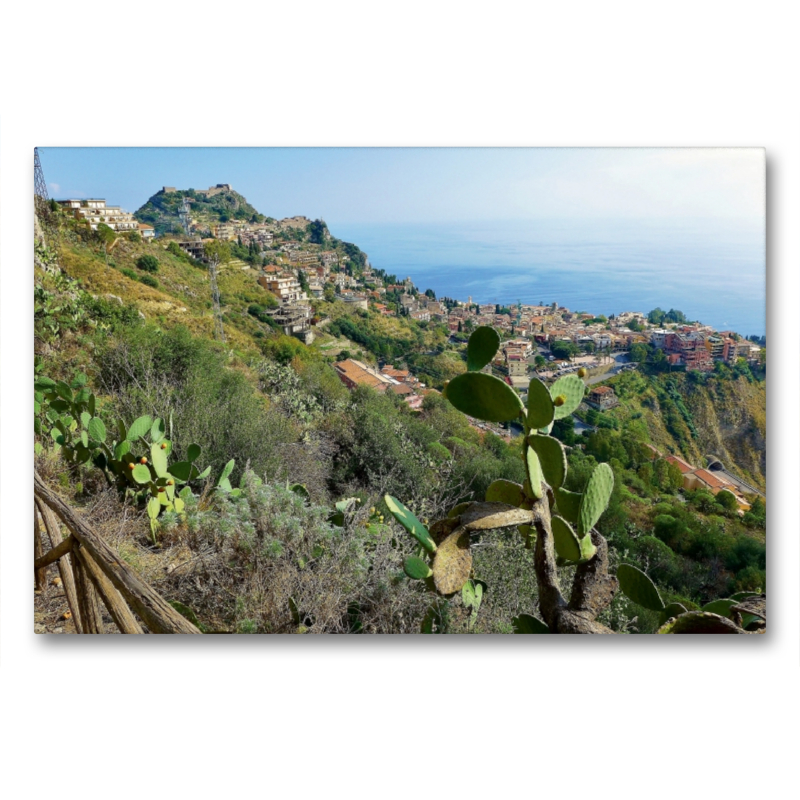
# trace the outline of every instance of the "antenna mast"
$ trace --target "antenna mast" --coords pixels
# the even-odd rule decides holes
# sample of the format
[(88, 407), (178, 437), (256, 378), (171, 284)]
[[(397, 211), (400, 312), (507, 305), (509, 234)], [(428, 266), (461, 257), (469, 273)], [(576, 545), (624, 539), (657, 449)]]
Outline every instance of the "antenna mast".
[(188, 198), (184, 197), (182, 202), (182, 206), (179, 212), (179, 216), (182, 224), (188, 236), (190, 233), (190, 202)]
[(216, 275), (217, 259), (213, 256), (209, 261), (209, 273), (213, 303), (214, 313), (214, 332), (215, 338), (225, 342), (226, 340), (224, 332), (220, 303), (220, 298)]

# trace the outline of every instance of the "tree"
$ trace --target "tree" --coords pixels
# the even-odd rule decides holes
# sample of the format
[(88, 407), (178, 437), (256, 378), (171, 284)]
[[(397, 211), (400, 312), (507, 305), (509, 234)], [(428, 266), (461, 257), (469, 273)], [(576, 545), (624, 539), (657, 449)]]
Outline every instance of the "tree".
[(650, 348), (645, 343), (633, 343), (630, 348), (630, 359), (634, 362), (644, 362), (647, 358)]
[(540, 369), (546, 365), (546, 361), (544, 357), (540, 355), (537, 355), (534, 360), (535, 368)]
[(580, 348), (572, 342), (560, 341), (552, 342), (550, 349), (554, 356), (559, 359), (569, 360), (580, 351)]
[(231, 248), (227, 243), (219, 240), (212, 240), (204, 244), (204, 254), (207, 259), (216, 266), (226, 263), (231, 260)]
[(301, 268), (298, 272), (298, 280), (300, 284), (302, 291), (309, 295), (310, 295), (310, 288), (306, 274)]
[(109, 249), (116, 243), (116, 234), (114, 230), (107, 225), (101, 222), (98, 225), (96, 233), (104, 248), (106, 266), (108, 264), (108, 255)]
[(151, 273), (157, 273), (159, 268), (159, 263), (156, 257), (148, 254), (139, 257), (136, 262), (136, 265), (140, 270)]

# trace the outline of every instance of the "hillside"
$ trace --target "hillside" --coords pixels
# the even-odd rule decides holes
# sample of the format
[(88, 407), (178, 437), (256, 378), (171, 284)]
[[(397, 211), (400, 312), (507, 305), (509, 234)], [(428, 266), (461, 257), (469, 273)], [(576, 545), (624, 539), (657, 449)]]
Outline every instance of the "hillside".
[[(60, 394), (36, 391), (36, 469), (45, 481), (96, 521), (100, 532), (127, 563), (168, 599), (190, 607), (207, 629), (228, 632), (417, 632), (430, 606), (424, 583), (406, 579), (403, 564), (417, 546), (391, 522), (385, 494), (401, 498), (424, 524), (442, 518), (460, 501), (483, 500), (493, 481), (525, 481), (520, 437), (502, 437), (476, 426), (438, 393), (429, 393), (417, 412), (398, 397), (364, 388), (346, 389), (330, 364), (341, 347), (362, 347), (364, 360), (403, 360), (428, 383), (453, 379), (465, 369), (463, 345), (453, 346), (444, 326), (349, 308), (333, 294), (316, 302), (318, 314), (331, 318), (330, 326), (309, 347), (274, 330), (261, 310), (277, 300), (255, 282), (259, 271), (239, 259), (224, 264), (219, 277), (226, 343), (215, 340), (207, 269), (182, 253), (167, 237), (146, 243), (127, 233), (109, 242), (65, 216), (61, 221), (60, 270), (38, 249), (35, 271), (35, 355), (39, 387), (58, 385)], [(763, 486), (764, 384), (733, 377), (627, 372), (611, 380), (623, 403), (602, 415), (595, 431), (580, 437), (559, 421), (552, 432), (569, 447), (569, 491), (582, 491), (599, 461), (611, 465), (615, 490), (596, 528), (608, 539), (612, 566), (625, 561), (648, 571), (665, 599), (693, 608), (736, 591), (760, 591), (765, 585), (765, 505), (759, 498), (742, 518), (728, 497), (681, 490), (680, 478), (645, 445), (681, 454), (697, 464), (709, 452)], [(185, 510), (160, 513), (151, 527), (142, 496), (124, 481), (121, 492), (101, 467), (72, 457), (84, 452), (83, 412), (59, 418), (84, 389), (93, 393), (92, 410), (111, 437), (145, 415), (169, 423), (170, 454), (181, 464), (194, 451), (198, 470), (211, 470), (209, 479), (186, 487)], [(456, 594), (439, 608), (442, 632), (513, 632), (512, 619), (537, 603), (531, 551), (521, 537), (510, 534), (484, 538), (475, 556), (475, 576), (490, 586), (474, 626)], [(659, 620), (618, 595), (602, 621), (618, 632), (653, 632)], [(39, 623), (53, 630), (61, 601), (49, 588)], [(75, 447), (64, 452), (60, 439), (75, 434)]]
[(185, 198), (189, 200), (192, 217), (200, 228), (210, 228), (218, 224), (236, 220), (244, 222), (263, 222), (266, 218), (255, 209), (241, 194), (229, 188), (213, 194), (207, 193), (214, 190), (205, 190), (197, 191), (193, 189), (166, 191), (162, 189), (151, 197), (133, 214), (137, 220), (154, 226), (157, 235), (168, 233), (179, 233), (183, 230), (179, 214)]
[(762, 490), (766, 489), (766, 381), (749, 382), (745, 377), (725, 378), (710, 376), (704, 379), (681, 372), (648, 377), (638, 372), (627, 372), (608, 381), (621, 401), (620, 407), (604, 412), (632, 434), (638, 435), (663, 452), (677, 454), (696, 466), (706, 466), (706, 456), (713, 455), (720, 459), (729, 470)]

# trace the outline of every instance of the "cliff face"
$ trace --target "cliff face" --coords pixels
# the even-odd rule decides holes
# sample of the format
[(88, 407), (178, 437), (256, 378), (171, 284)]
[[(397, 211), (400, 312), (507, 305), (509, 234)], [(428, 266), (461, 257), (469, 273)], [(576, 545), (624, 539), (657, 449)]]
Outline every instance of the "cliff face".
[(707, 384), (687, 387), (685, 403), (692, 415), (698, 434), (697, 445), (704, 455), (712, 454), (718, 456), (729, 470), (765, 490), (766, 484), (766, 382), (748, 383), (745, 378), (739, 377), (736, 381), (720, 380), (709, 380)]
[(628, 431), (653, 445), (663, 452), (678, 454), (696, 466), (706, 466), (705, 456), (717, 456), (730, 471), (764, 491), (766, 487), (766, 381), (749, 383), (743, 376), (733, 380), (710, 377), (697, 382), (679, 372), (650, 378), (638, 373), (627, 373), (609, 381), (620, 399), (621, 405), (609, 413), (616, 417)]

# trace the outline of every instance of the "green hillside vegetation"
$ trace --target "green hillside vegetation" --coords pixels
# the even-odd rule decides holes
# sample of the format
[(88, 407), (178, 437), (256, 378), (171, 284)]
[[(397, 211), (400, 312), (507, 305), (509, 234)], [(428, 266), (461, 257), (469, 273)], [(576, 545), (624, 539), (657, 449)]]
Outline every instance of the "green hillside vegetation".
[(703, 376), (696, 373), (671, 373), (648, 376), (638, 372), (625, 372), (607, 381), (620, 400), (620, 406), (599, 414), (595, 412), (586, 418), (591, 422), (601, 418), (604, 422), (650, 443), (663, 453), (680, 455), (695, 466), (705, 466), (707, 455), (716, 455), (733, 473), (764, 491), (766, 484), (766, 381), (728, 374)]
[(234, 220), (246, 222), (263, 222), (266, 218), (250, 205), (244, 197), (235, 191), (225, 191), (210, 197), (196, 192), (192, 189), (164, 193), (163, 189), (154, 195), (134, 213), (135, 218), (141, 222), (153, 225), (158, 236), (167, 233), (181, 234), (182, 230), (179, 214), (185, 197), (190, 200), (192, 216), (209, 226)]
[[(391, 517), (383, 496), (401, 497), (423, 522), (442, 518), (459, 502), (484, 498), (493, 481), (525, 481), (520, 439), (507, 440), (475, 427), (439, 393), (427, 394), (421, 412), (412, 412), (401, 399), (362, 388), (349, 392), (338, 379), (324, 348), (338, 334), (366, 348), (369, 357), (403, 360), (428, 384), (442, 386), (466, 370), (465, 355), (449, 346), (442, 327), (368, 312), (349, 314), (337, 300), (319, 305), (333, 319), (329, 332), (309, 347), (272, 329), (264, 311), (277, 300), (255, 283), (256, 272), (233, 260), (218, 274), (227, 342), (215, 342), (207, 270), (158, 240), (149, 244), (123, 234), (110, 245), (77, 223), (62, 218), (60, 272), (47, 250), (38, 249), (34, 293), (37, 386), (48, 386), (45, 376), (76, 398), (85, 389), (96, 397), (95, 415), (109, 433), (146, 415), (169, 426), (170, 460), (185, 461), (197, 445), (197, 470), (211, 469), (209, 479), (188, 484), (184, 509), (160, 512), (152, 528), (144, 503), (130, 492), (116, 490), (93, 460), (74, 461), (58, 441), (59, 404), (36, 389), (36, 469), (86, 514), (120, 555), (165, 597), (191, 607), (206, 630), (245, 633), (290, 632), (417, 632), (431, 605), (423, 582), (408, 579), (403, 564), (419, 550)], [(645, 442), (698, 459), (704, 448), (704, 430), (720, 425), (715, 454), (736, 459), (733, 434), (738, 419), (752, 419), (757, 431), (763, 386), (728, 381), (693, 383), (685, 376), (648, 377), (628, 372), (614, 382), (623, 407), (601, 416), (612, 421), (581, 441), (565, 420), (553, 432), (569, 445), (570, 489), (582, 489), (597, 462), (608, 462), (616, 478), (610, 502), (597, 527), (611, 542), (611, 564), (632, 563), (649, 573), (664, 596), (694, 608), (735, 590), (759, 590), (765, 587), (765, 509), (759, 501), (743, 520), (724, 498), (700, 492), (684, 498), (666, 462), (654, 462)], [(507, 533), (484, 539), (474, 558), (474, 575), (489, 585), (476, 619), (457, 594), (439, 608), (441, 632), (514, 632), (514, 619), (537, 602), (532, 552), (519, 534)], [(658, 617), (619, 593), (601, 619), (617, 632), (655, 631)], [(216, 486), (231, 459), (230, 489)], [(688, 417), (671, 395), (668, 379), (683, 400)], [(753, 459), (759, 458), (758, 438), (752, 434)]]

